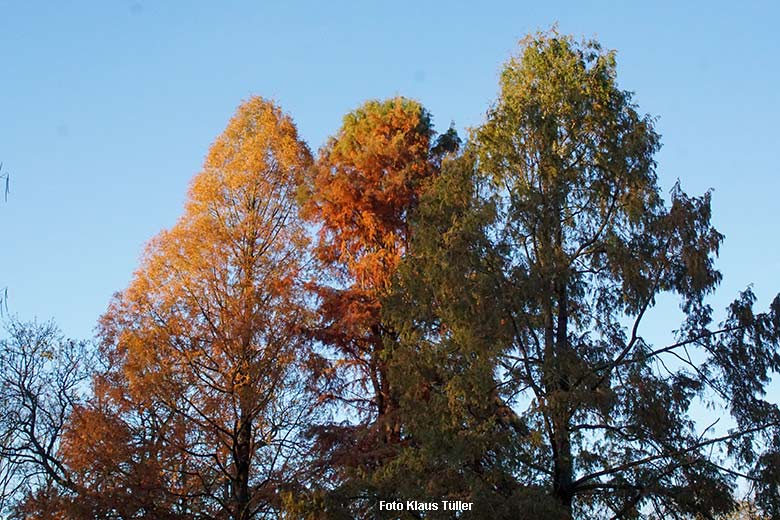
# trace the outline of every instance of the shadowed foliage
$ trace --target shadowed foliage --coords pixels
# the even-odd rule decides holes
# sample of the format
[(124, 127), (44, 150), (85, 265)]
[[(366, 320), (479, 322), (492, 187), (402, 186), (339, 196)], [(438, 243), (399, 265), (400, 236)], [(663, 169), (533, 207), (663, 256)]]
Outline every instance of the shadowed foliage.
[[(722, 323), (712, 327), (712, 311), (705, 299), (722, 278), (712, 263), (723, 237), (710, 224), (710, 194), (690, 198), (677, 184), (665, 204), (656, 180), (654, 156), (660, 145), (651, 117), (639, 115), (629, 93), (616, 87), (615, 56), (592, 41), (580, 43), (554, 32), (529, 37), (501, 73), (501, 94), (461, 157), (444, 163), (443, 171), (416, 214), (411, 252), (402, 263), (396, 291), (383, 309), (402, 339), (393, 359), (396, 385), (406, 391), (399, 401), (411, 444), (399, 471), (418, 476), (411, 487), (490, 505), (492, 518), (515, 518), (535, 507), (533, 518), (685, 518), (726, 513), (733, 507), (737, 475), (760, 483), (759, 501), (770, 514), (777, 514), (777, 452), (780, 416), (777, 405), (762, 399), (771, 374), (779, 369), (780, 300), (775, 300), (766, 314), (753, 311), (754, 294), (748, 289), (735, 300)], [(651, 345), (643, 335), (642, 322), (661, 293), (677, 294), (685, 317), (671, 345)], [(731, 417), (734, 426), (695, 424), (689, 413), (695, 403), (704, 403)]]

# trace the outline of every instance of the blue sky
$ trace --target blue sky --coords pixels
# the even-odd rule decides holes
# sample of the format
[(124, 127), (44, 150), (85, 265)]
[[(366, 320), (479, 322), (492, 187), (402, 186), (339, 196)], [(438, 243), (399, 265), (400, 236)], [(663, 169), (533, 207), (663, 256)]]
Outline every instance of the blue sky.
[[(620, 87), (634, 91), (641, 111), (657, 116), (664, 147), (657, 157), (660, 180), (666, 192), (678, 177), (689, 194), (714, 189), (714, 224), (727, 236), (718, 262), (725, 279), (712, 302), (721, 308), (743, 287), (753, 282), (763, 308), (779, 289), (780, 245), (777, 238), (780, 139), (777, 132), (780, 41), (777, 36), (778, 3), (684, 2), (390, 2), (163, 2), (104, 0), (91, 2), (0, 2), (0, 160), (12, 178), (8, 203), (1, 202), (0, 287), (8, 286), (9, 310), (23, 319), (55, 319), (68, 336), (89, 338), (112, 293), (126, 287), (146, 240), (175, 221), (180, 213), (189, 179), (197, 172), (212, 140), (220, 133), (241, 100), (255, 94), (273, 98), (294, 117), (302, 135), (314, 150), (339, 126), (342, 115), (367, 99), (399, 94), (419, 99), (433, 114), (440, 131), (454, 121), (459, 129), (478, 124), (496, 93), (499, 69), (524, 35), (558, 22), (561, 32), (598, 38), (606, 48), (618, 49)], [(674, 327), (674, 311), (660, 309), (648, 326), (663, 331)]]

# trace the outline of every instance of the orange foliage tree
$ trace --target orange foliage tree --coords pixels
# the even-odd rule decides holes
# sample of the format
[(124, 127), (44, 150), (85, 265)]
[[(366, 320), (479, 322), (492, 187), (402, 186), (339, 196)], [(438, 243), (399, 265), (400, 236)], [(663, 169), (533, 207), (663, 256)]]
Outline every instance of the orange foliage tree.
[(306, 275), (306, 229), (297, 216), (295, 196), (300, 179), (312, 161), (307, 147), (298, 137), (293, 121), (272, 103), (256, 96), (243, 104), (211, 148), (202, 171), (193, 179), (183, 215), (172, 229), (160, 233), (148, 245), (141, 264), (128, 288), (114, 299), (100, 323), (101, 348), (111, 368), (95, 380), (96, 401), (76, 414), (63, 442), (63, 455), (79, 476), (83, 486), (109, 496), (114, 505), (130, 504), (110, 492), (130, 488), (134, 497), (146, 497), (134, 513), (185, 518), (195, 514), (240, 520), (259, 517), (278, 508), (279, 489), (295, 482), (297, 447), (291, 442), (311, 407), (298, 373), (304, 360), (305, 340), (300, 332), (310, 318), (300, 282)]
[(319, 238), (314, 250), (323, 270), (317, 282), (310, 284), (319, 298), (320, 323), (314, 335), (327, 347), (331, 360), (327, 390), (320, 395), (321, 400), (342, 405), (341, 413), (357, 419), (352, 425), (325, 425), (317, 432), (323, 449), (331, 454), (324, 462), (330, 468), (366, 467), (377, 462), (392, 444), (400, 441), (400, 426), (397, 419), (397, 396), (388, 379), (387, 362), (396, 333), (381, 320), (381, 298), (389, 290), (392, 277), (407, 247), (410, 235), (408, 218), (429, 181), (436, 174), (442, 154), (457, 148), (458, 140), (453, 129), (435, 140), (430, 114), (416, 101), (397, 97), (383, 101), (370, 101), (345, 116), (341, 129), (323, 147), (306, 187), (303, 215), (319, 226)]

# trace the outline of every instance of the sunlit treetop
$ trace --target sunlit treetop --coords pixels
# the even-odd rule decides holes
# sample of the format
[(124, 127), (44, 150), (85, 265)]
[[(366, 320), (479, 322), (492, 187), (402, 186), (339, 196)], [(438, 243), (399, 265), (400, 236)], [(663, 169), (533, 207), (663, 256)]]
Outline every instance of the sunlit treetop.
[[(304, 260), (307, 234), (297, 215), (295, 196), (298, 184), (312, 161), (307, 147), (298, 137), (294, 122), (272, 102), (255, 96), (241, 105), (223, 133), (213, 143), (201, 172), (192, 180), (183, 216), (170, 230), (163, 231), (148, 244), (142, 263), (130, 285), (111, 306), (101, 322), (106, 347), (124, 357), (124, 371), (141, 393), (181, 368), (178, 364), (182, 357), (207, 356), (222, 364), (219, 389), (230, 393), (253, 369), (253, 358), (293, 333), (301, 307), (293, 287)], [(293, 343), (278, 347), (288, 350)]]
[(383, 101), (369, 101), (344, 117), (342, 127), (321, 150), (317, 167), (309, 183), (304, 212), (310, 218), (319, 221), (321, 228), (317, 254), (323, 262), (340, 265), (343, 274), (355, 279), (361, 286), (378, 288), (384, 286), (403, 253), (407, 232), (406, 216), (409, 210), (417, 201), (424, 182), (433, 172), (430, 149), (433, 132), (430, 114), (417, 102), (400, 96)]

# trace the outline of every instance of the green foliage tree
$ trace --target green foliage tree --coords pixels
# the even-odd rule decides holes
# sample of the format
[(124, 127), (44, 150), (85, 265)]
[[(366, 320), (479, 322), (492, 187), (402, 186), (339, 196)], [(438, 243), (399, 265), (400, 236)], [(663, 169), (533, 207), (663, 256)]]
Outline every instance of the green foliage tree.
[[(760, 481), (757, 503), (770, 515), (778, 515), (780, 416), (777, 405), (762, 399), (772, 373), (779, 369), (780, 298), (764, 314), (753, 311), (755, 296), (748, 288), (728, 308), (726, 318), (716, 327), (706, 298), (722, 279), (712, 263), (723, 238), (710, 224), (710, 193), (691, 198), (676, 184), (667, 205), (661, 196), (653, 156), (661, 144), (650, 117), (639, 114), (629, 93), (617, 87), (615, 55), (592, 41), (579, 43), (554, 31), (526, 38), (519, 55), (509, 60), (502, 71), (500, 96), (461, 157), (448, 161), (415, 217), (411, 250), (402, 263), (395, 291), (382, 308), (401, 339), (392, 357), (404, 421), (407, 450), (398, 460), (397, 471), (406, 475), (410, 493), (466, 498), (481, 504), (471, 518), (516, 518), (520, 515), (538, 518), (636, 518), (653, 513), (663, 518), (710, 517), (732, 510), (737, 477)], [(643, 322), (661, 293), (677, 294), (685, 317), (670, 345), (653, 345), (644, 336)], [(696, 425), (689, 412), (697, 401), (730, 416), (734, 426)]]

